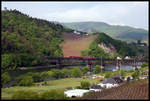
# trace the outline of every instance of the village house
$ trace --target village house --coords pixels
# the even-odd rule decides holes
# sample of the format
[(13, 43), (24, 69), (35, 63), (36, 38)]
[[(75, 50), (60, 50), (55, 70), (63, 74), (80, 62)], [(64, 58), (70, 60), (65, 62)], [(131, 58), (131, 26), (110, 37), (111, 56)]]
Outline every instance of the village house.
[(132, 59), (128, 56), (126, 56), (125, 59)]
[(145, 76), (143, 75), (138, 78), (140, 79), (147, 79), (148, 77), (149, 76)]
[(101, 82), (103, 83), (97, 84), (104, 88), (110, 88), (119, 86), (119, 85), (114, 79), (110, 78), (106, 78)]
[(89, 90), (92, 91), (99, 92), (97, 91), (102, 91), (103, 88), (99, 85), (92, 85)]

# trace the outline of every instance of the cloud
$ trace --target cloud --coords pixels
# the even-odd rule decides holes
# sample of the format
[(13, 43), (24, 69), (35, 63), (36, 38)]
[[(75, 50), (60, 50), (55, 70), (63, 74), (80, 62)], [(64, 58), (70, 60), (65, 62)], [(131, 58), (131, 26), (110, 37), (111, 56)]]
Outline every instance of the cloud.
[(6, 6), (12, 8), (16, 8), (25, 13), (30, 15), (31, 16), (39, 18), (44, 19), (51, 21), (68, 22), (72, 22), (91, 21), (98, 21), (105, 22), (109, 24), (120, 25), (126, 25), (144, 28), (147, 29), (148, 29), (148, 2), (67, 2), (69, 3), (65, 2), (37, 2), (35, 5), (33, 2), (23, 3), (25, 2), (19, 3), (3, 3), (2, 1), (2, 6)]
[[(89, 6), (88, 8), (80, 7), (78, 9), (78, 6), (73, 8), (74, 9), (69, 9), (65, 11), (61, 12), (58, 11), (54, 12), (44, 15), (44, 18), (51, 20), (53, 20), (61, 22), (71, 22), (88, 21), (100, 21), (105, 22), (110, 24), (119, 25), (119, 24), (124, 25), (128, 25), (130, 24), (136, 26), (136, 25), (138, 26), (137, 22), (143, 21), (143, 22), (145, 22), (149, 19), (144, 19), (144, 15), (145, 16), (147, 16), (146, 13), (148, 14), (148, 12), (146, 10), (148, 5), (147, 1), (146, 3), (137, 2), (132, 2), (134, 3), (121, 3), (115, 4), (117, 3), (112, 3), (98, 4), (94, 6)], [(144, 21), (142, 20), (146, 20)]]

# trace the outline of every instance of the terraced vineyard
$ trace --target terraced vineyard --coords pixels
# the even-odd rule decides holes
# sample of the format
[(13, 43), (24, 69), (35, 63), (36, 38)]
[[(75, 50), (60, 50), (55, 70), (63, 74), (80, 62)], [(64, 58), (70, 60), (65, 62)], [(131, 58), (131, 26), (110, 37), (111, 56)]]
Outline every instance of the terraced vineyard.
[(95, 98), (95, 100), (104, 99), (148, 99), (149, 97), (148, 98), (149, 89), (148, 84), (148, 80), (141, 80), (139, 81), (135, 81), (130, 83), (124, 84), (118, 87), (109, 89), (106, 89), (101, 92), (94, 92), (90, 94), (87, 94), (80, 98), (74, 98), (77, 99), (90, 99), (94, 100)]
[(63, 36), (65, 41), (61, 44), (63, 47), (63, 51), (64, 57), (73, 56), (79, 56), (81, 55), (81, 51), (84, 50), (88, 49), (90, 44), (91, 44), (91, 43), (96, 37), (96, 35), (88, 35), (90, 36), (83, 35), (79, 35), (71, 33), (63, 33)]

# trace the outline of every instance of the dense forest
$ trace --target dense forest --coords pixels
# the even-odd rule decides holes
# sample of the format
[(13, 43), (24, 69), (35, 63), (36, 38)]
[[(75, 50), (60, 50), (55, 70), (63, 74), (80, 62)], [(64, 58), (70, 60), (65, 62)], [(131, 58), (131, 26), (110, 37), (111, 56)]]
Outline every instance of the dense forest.
[[(98, 34), (97, 39), (92, 42), (88, 50), (86, 50), (82, 51), (82, 55), (85, 56), (91, 56), (99, 58), (98, 57), (100, 58), (101, 56), (107, 58), (113, 58), (118, 56), (122, 57), (129, 56), (133, 57), (136, 56), (148, 56), (148, 47), (146, 46), (139, 46), (137, 43), (133, 42), (129, 44), (126, 43), (126, 42), (119, 40), (114, 39), (110, 37), (104, 33), (95, 33), (93, 34)], [(100, 44), (103, 43), (108, 47), (112, 47), (109, 45), (113, 45), (115, 48), (117, 52), (112, 56), (109, 55), (111, 54), (106, 53), (105, 50), (99, 47), (98, 48), (98, 44)]]
[(7, 10), (7, 9), (2, 11), (2, 23), (1, 28), (2, 26), (1, 35), (1, 48), (2, 64), (1, 66), (3, 70), (12, 69), (14, 69), (19, 66), (33, 66), (41, 64), (40, 56), (63, 56), (62, 50), (60, 46), (60, 43), (63, 41), (61, 32), (63, 31), (63, 26), (62, 26), (59, 24), (55, 24), (52, 22), (40, 19), (29, 17), (29, 15), (24, 14), (17, 10)]

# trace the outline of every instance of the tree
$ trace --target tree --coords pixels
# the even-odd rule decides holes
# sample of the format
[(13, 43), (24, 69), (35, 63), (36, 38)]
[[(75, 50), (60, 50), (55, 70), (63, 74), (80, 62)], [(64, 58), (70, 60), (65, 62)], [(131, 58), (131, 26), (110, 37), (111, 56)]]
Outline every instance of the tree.
[(16, 78), (15, 79), (15, 84), (21, 86), (31, 86), (32, 85), (34, 81), (32, 77), (33, 76), (26, 75), (22, 75)]
[(50, 70), (53, 72), (53, 77), (56, 78), (60, 78), (62, 75), (60, 70), (58, 69), (54, 69)]
[(138, 78), (140, 74), (139, 70), (136, 70), (132, 75), (133, 79), (137, 79)]
[(140, 66), (143, 68), (149, 65), (147, 64), (149, 63), (144, 63)]
[(24, 76), (24, 78), (20, 81), (19, 85), (22, 86), (31, 86), (34, 82), (33, 78), (30, 76)]
[(82, 71), (77, 67), (76, 67), (72, 69), (71, 70), (70, 72), (72, 77), (81, 77), (82, 75)]
[(121, 76), (125, 77), (126, 75), (125, 70), (120, 69), (122, 70), (120, 72)]
[(10, 82), (11, 78), (8, 72), (4, 72), (6, 73), (3, 73), (1, 79), (2, 85), (6, 84)]
[(49, 71), (47, 71), (48, 77), (53, 77), (54, 73), (55, 72)]
[(69, 77), (69, 70), (64, 68), (61, 70), (61, 74), (63, 78), (64, 77), (65, 79), (65, 77)]
[(90, 70), (89, 67), (85, 66), (87, 67), (83, 67), (82, 70), (83, 74), (85, 74)]
[(40, 79), (44, 80), (45, 79), (49, 77), (49, 76), (47, 72), (44, 72), (40, 73)]
[(89, 89), (90, 85), (91, 84), (87, 81), (81, 81), (80, 84), (81, 84), (81, 88), (84, 89)]
[(20, 59), (14, 54), (2, 54), (2, 70), (6, 70), (11, 69), (11, 70), (15, 69), (19, 64), (20, 66)]
[(105, 78), (110, 78), (111, 77), (111, 73), (110, 72), (106, 72), (105, 74)]
[(100, 71), (100, 66), (98, 65), (96, 65), (93, 71), (95, 74), (99, 73)]

